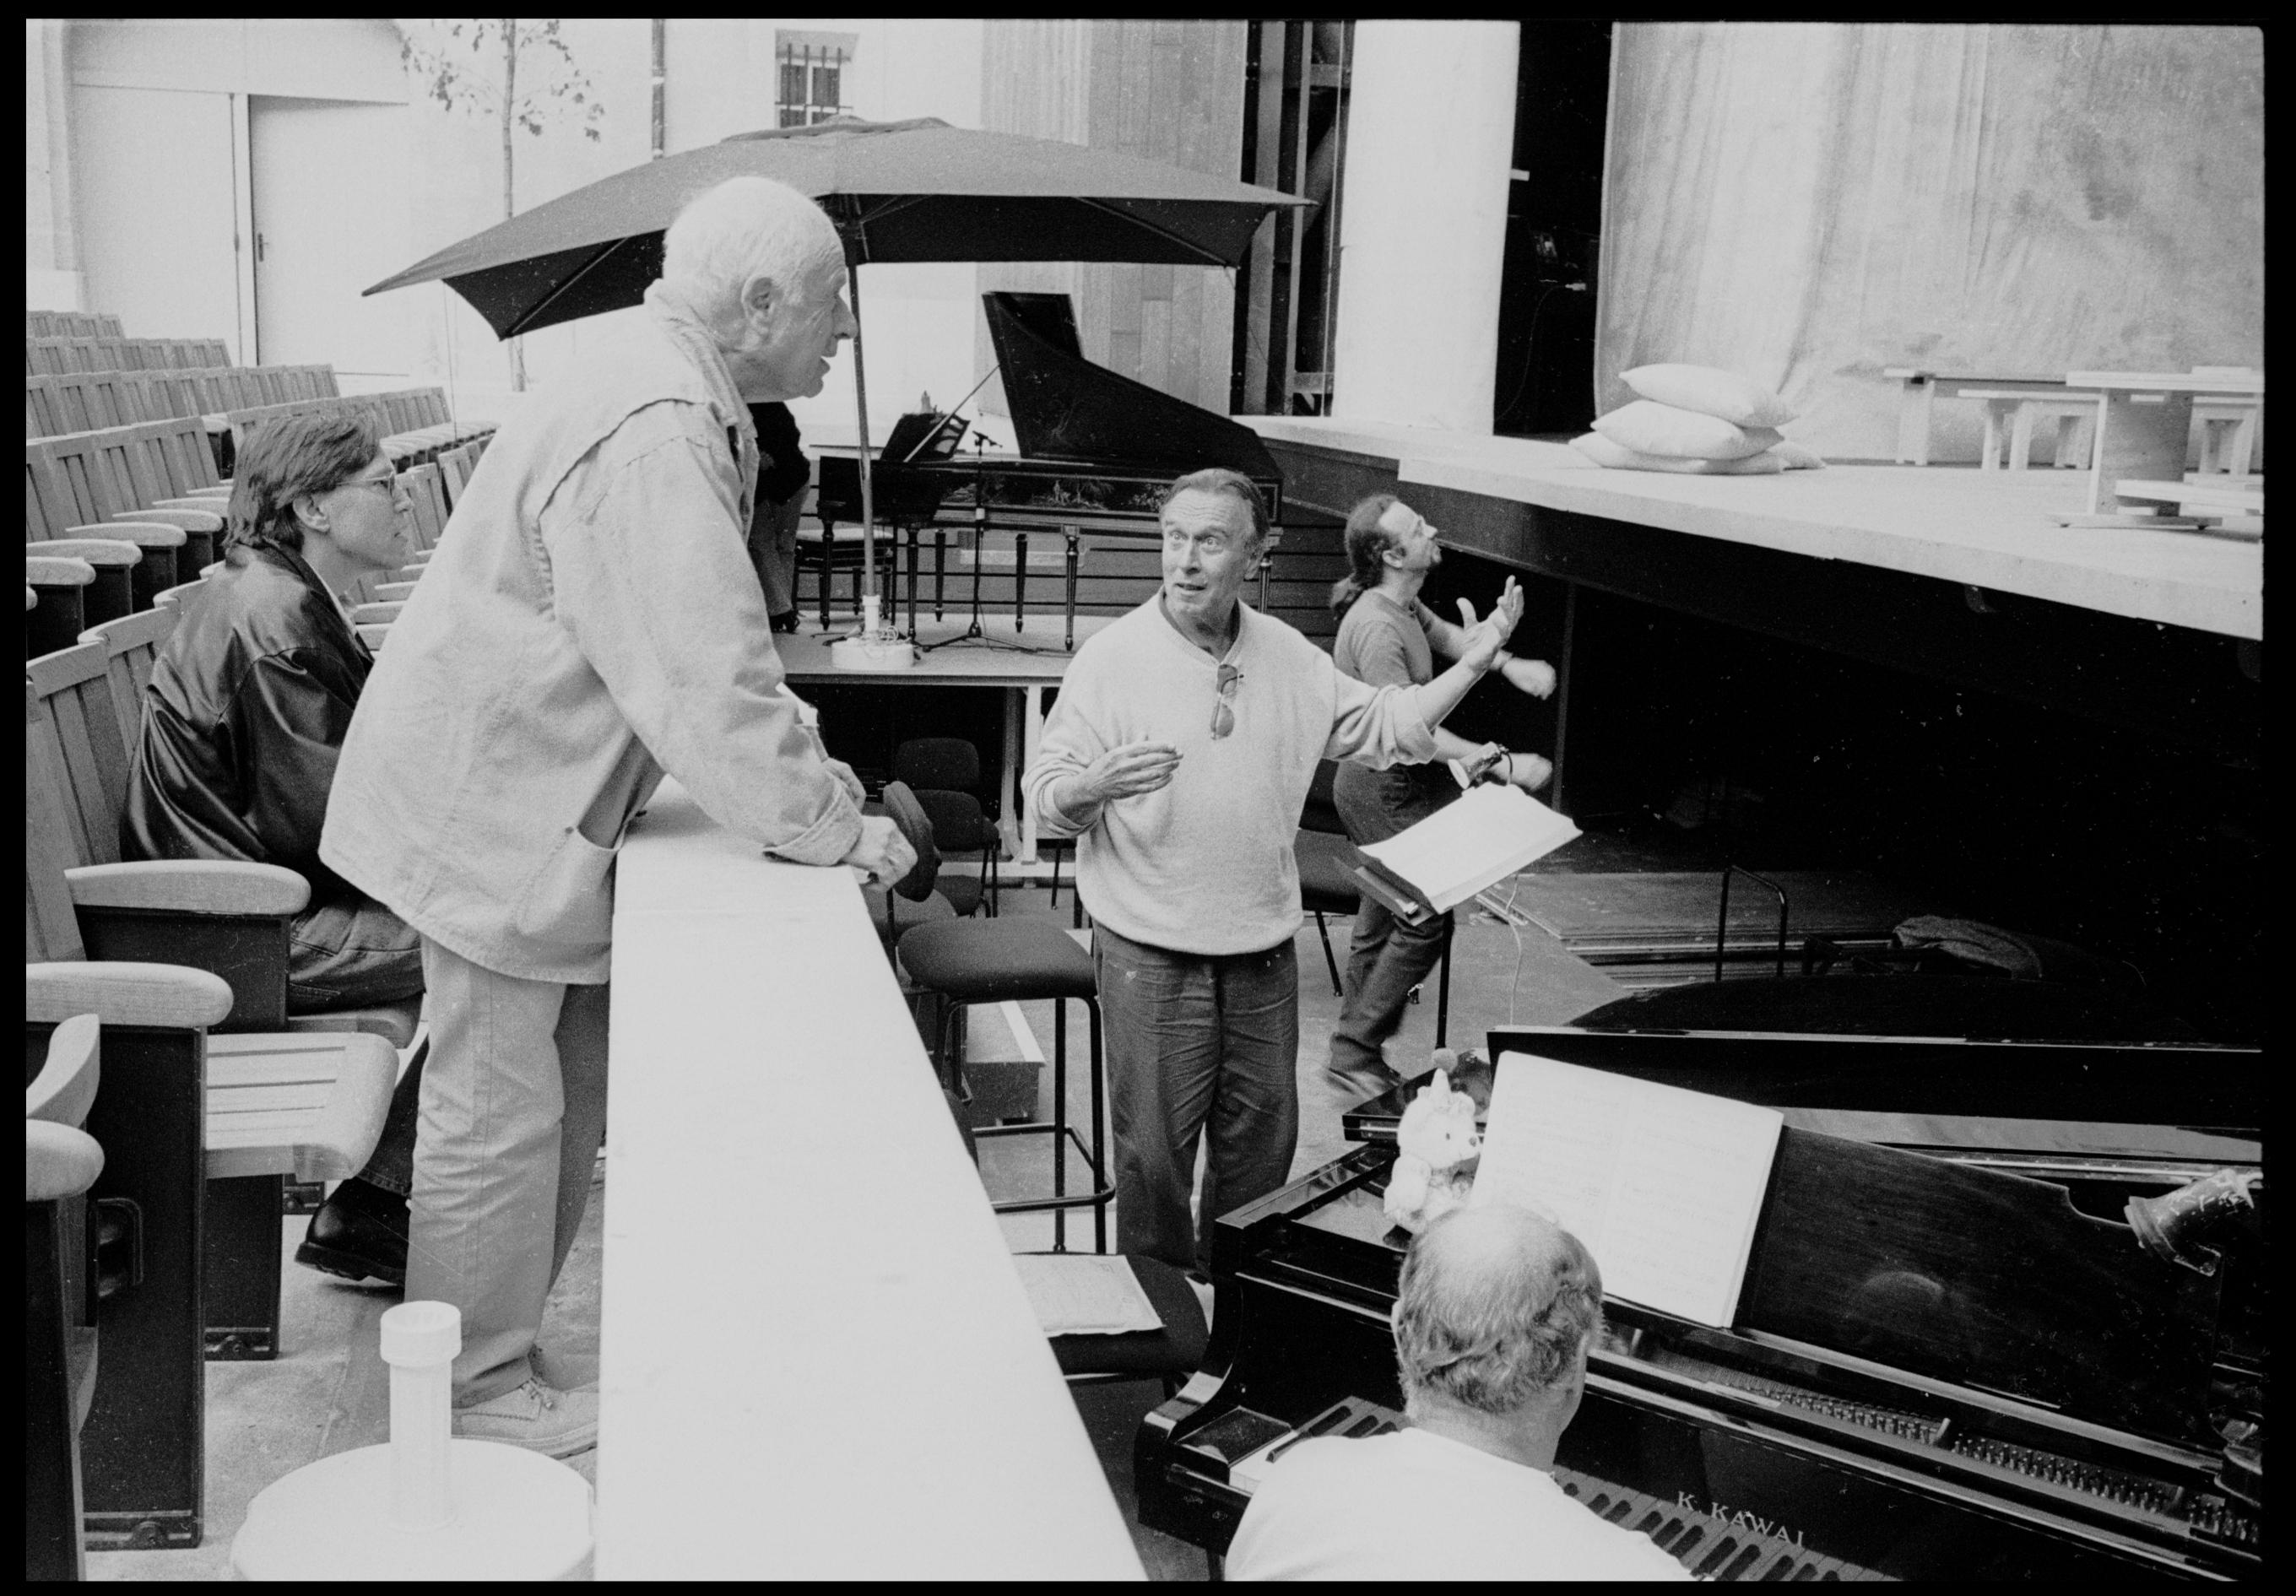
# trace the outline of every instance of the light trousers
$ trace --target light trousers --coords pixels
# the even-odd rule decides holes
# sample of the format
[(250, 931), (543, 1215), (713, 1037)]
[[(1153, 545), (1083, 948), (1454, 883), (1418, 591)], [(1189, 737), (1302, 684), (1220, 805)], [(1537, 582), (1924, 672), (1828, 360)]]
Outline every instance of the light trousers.
[(528, 980), (484, 969), (425, 937), (422, 952), (432, 1044), (422, 1080), (411, 1198), (406, 1299), (447, 1301), (461, 1313), (463, 1347), (453, 1370), (454, 1403), (469, 1406), (516, 1388), (532, 1374), (530, 1355), (550, 1290), (577, 1234), (588, 1199), (605, 1114), (609, 988)]

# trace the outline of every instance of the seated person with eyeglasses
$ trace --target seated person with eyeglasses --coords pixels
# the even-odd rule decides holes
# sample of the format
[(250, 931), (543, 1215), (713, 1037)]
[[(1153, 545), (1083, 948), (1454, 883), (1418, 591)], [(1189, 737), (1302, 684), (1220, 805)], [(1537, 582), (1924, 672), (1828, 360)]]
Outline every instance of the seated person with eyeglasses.
[[(1380, 765), (1434, 757), (1436, 727), (1494, 662), (1521, 613), (1522, 598), (1511, 577), (1488, 618), (1470, 627), (1456, 665), (1423, 685), (1365, 686), (1293, 628), (1241, 603), (1240, 590), (1274, 544), (1259, 490), (1242, 474), (1217, 468), (1180, 478), (1163, 497), (1162, 591), (1085, 642), (1068, 671), (1022, 787), (1044, 836), (1079, 837), (1077, 888), (1095, 922), (1094, 956), (1106, 1039), (1120, 1248), (1185, 1269), (1208, 1267), (1210, 1218), (1277, 1189), (1287, 1180), (1297, 1139), (1298, 983), (1292, 938), (1303, 921), (1293, 836), (1320, 757)], [(1201, 1231), (1189, 1209), (1198, 1139), (1210, 1127)]]
[(1568, 1494), (1552, 1477), (1559, 1442), (1584, 1396), (1589, 1350), (1600, 1333), (1602, 1281), (1595, 1261), (1576, 1237), (1526, 1210), (1497, 1204), (1448, 1212), (1417, 1236), (1405, 1259), (1392, 1318), (1397, 1363), (1410, 1428), (1367, 1438), (1317, 1437), (1292, 1446), (1268, 1469), (1238, 1526), (1225, 1570), (1231, 1580), (1349, 1579), (1412, 1584), (1475, 1580), (1684, 1580), (1687, 1571), (1643, 1535), (1611, 1524)]
[[(121, 823), (121, 852), (126, 858), (233, 860), (285, 865), (307, 878), (312, 897), (290, 927), (289, 1008), (307, 1014), (406, 1000), (424, 991), (419, 937), (410, 926), (320, 863), (318, 847), (337, 757), (373, 659), (353, 628), (342, 595), (365, 575), (399, 569), (412, 557), (411, 508), (372, 422), (354, 415), (304, 415), (272, 422), (246, 441), (238, 456), (222, 568), (184, 596), (179, 622), (154, 661)], [(419, 1063), (399, 1083), (379, 1146), (360, 1177), (342, 1183), (313, 1220), (297, 1261), (334, 1275), (404, 1284), (406, 1222), (421, 1073)]]

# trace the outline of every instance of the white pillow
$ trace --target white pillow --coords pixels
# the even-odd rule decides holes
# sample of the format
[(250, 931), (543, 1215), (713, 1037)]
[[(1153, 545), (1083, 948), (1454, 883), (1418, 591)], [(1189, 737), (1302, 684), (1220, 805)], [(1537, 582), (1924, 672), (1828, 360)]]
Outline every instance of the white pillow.
[(1778, 450), (1772, 449), (1734, 460), (1707, 460), (1646, 454), (1623, 446), (1597, 433), (1591, 432), (1572, 440), (1571, 446), (1598, 465), (1611, 468), (1682, 474), (1735, 475), (1773, 475), (1787, 468)]
[(1594, 430), (1624, 447), (1646, 454), (1710, 460), (1736, 459), (1756, 454), (1781, 441), (1779, 433), (1767, 427), (1744, 428), (1713, 416), (1644, 399), (1632, 402), (1593, 422)]
[(1780, 427), (1797, 414), (1774, 390), (1733, 372), (1689, 364), (1664, 363), (1640, 366), (1623, 372), (1621, 380), (1640, 397), (1721, 419), (1743, 427)]
[(1826, 462), (1813, 451), (1791, 440), (1783, 440), (1773, 447), (1773, 452), (1780, 457), (1788, 470), (1823, 469)]

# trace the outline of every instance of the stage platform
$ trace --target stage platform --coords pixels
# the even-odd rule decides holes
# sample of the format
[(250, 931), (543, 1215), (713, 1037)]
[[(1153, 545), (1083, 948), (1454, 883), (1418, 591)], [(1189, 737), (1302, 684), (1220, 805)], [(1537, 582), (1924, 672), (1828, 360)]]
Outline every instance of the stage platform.
[(1323, 418), (1242, 417), (1268, 441), (1354, 460), (1399, 482), (1652, 528), (1717, 542), (1857, 565), (2245, 641), (2263, 639), (2261, 544), (2188, 533), (2058, 528), (2049, 516), (2084, 510), (2087, 475), (2046, 469), (1982, 471), (1972, 467), (1850, 464), (1761, 477), (1684, 476), (1600, 469), (1562, 444)]

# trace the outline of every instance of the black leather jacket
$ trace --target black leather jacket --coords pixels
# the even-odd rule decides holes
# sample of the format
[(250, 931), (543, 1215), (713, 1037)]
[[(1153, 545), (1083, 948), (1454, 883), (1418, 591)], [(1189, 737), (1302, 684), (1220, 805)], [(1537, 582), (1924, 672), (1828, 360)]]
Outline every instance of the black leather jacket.
[(231, 552), (227, 565), (185, 597), (182, 618), (155, 661), (121, 824), (121, 854), (127, 859), (220, 859), (275, 863), (299, 871), (311, 882), (314, 904), (352, 890), (318, 861), (318, 848), (335, 763), (373, 660), (308, 563), (293, 552), (268, 546)]

